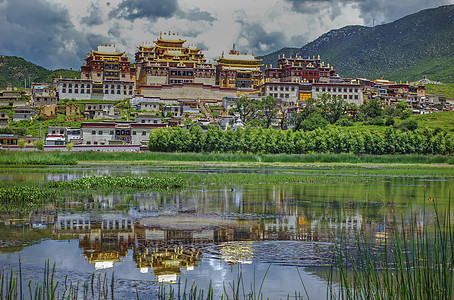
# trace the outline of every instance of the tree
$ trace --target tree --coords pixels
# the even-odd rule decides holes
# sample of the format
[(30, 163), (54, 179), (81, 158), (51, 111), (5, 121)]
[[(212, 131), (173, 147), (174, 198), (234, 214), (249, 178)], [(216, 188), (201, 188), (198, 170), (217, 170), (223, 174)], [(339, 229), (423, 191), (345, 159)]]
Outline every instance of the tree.
[(363, 104), (360, 108), (360, 112), (362, 113), (365, 120), (364, 121), (371, 119), (374, 119), (378, 117), (381, 117), (383, 113), (383, 110), (378, 100), (376, 99), (371, 99)]
[(299, 128), (305, 131), (312, 131), (318, 128), (324, 128), (329, 123), (320, 113), (316, 112), (310, 114), (307, 118), (300, 123)]
[(66, 148), (68, 151), (72, 151), (73, 147), (73, 144), (71, 143), (66, 143)]
[(19, 140), (18, 140), (17, 144), (20, 149), (24, 149), (26, 147), (25, 144), (25, 140), (21, 139)]
[(44, 142), (41, 140), (37, 140), (33, 142), (33, 147), (39, 150), (44, 150)]
[(280, 99), (277, 103), (278, 112), (280, 113), (280, 129), (284, 130), (287, 124), (287, 121), (289, 109), (289, 103), (281, 100)]
[(241, 121), (245, 124), (251, 120), (256, 118), (261, 103), (260, 102), (262, 101), (255, 99), (250, 99), (245, 96), (242, 97), (234, 100), (235, 104), (235, 112), (239, 112)]
[(308, 99), (307, 99), (304, 106), (300, 111), (293, 113), (290, 119), (290, 123), (294, 125), (293, 129), (296, 131), (301, 129), (301, 123), (310, 115), (315, 112), (316, 112), (316, 100), (312, 98)]
[(333, 97), (329, 94), (323, 92), (316, 101), (317, 109), (324, 119), (325, 118), (330, 124), (334, 124), (337, 120), (341, 118), (345, 111), (346, 102), (341, 96)]
[(266, 121), (266, 126), (264, 127), (268, 128), (271, 126), (272, 120), (272, 119), (276, 117), (277, 113), (277, 111), (276, 106), (277, 102), (275, 98), (271, 96), (267, 96), (267, 97), (262, 98), (260, 107), (264, 116)]

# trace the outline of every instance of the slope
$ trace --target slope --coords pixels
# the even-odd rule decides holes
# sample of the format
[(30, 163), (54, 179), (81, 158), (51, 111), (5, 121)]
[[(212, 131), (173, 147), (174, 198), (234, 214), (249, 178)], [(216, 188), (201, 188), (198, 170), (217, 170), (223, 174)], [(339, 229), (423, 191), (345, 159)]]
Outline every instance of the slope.
[(342, 77), (360, 77), (375, 78), (384, 77), (396, 80), (412, 80), (421, 79), (425, 74), (431, 79), (454, 83), (454, 5), (450, 5), (421, 11), (390, 23), (373, 27), (355, 26), (347, 26), (340, 29), (332, 30), (299, 49), (285, 48), (262, 57), (264, 64), (276, 64), (278, 54), (309, 56), (320, 55), (324, 61), (333, 65)]
[(51, 71), (27, 61), (22, 58), (13, 56), (0, 56), (0, 88), (4, 88), (8, 85), (11, 85), (15, 87), (24, 87), (26, 79), (28, 88), (30, 82), (48, 83), (52, 83), (52, 79), (60, 76), (68, 78), (80, 78), (80, 72), (76, 71), (62, 69)]

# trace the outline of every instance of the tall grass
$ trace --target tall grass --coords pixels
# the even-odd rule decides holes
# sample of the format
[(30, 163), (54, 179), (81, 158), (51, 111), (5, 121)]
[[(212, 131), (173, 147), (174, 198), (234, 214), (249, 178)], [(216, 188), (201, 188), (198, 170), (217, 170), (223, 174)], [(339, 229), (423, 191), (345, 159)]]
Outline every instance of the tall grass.
[(125, 152), (97, 152), (93, 151), (81, 152), (33, 152), (11, 151), (5, 151), (0, 153), (0, 165), (20, 166), (41, 165), (75, 165), (79, 162), (107, 162), (111, 163), (120, 162), (129, 162), (139, 164), (153, 164), (161, 162), (224, 162), (228, 163), (232, 162), (251, 163), (378, 163), (376, 164), (385, 163), (392, 164), (396, 163), (407, 164), (454, 164), (454, 157), (450, 155), (421, 155), (415, 154), (397, 155), (347, 154), (334, 154), (328, 153), (306, 154), (254, 154), (238, 152), (234, 153), (191, 153), (141, 152), (137, 153)]
[(26, 165), (24, 166), (33, 165), (76, 165), (77, 161), (69, 155), (65, 155), (60, 152), (44, 152), (10, 151), (2, 151), (0, 155), (0, 165)]
[(20, 260), (19, 262), (19, 270), (17, 274), (12, 270), (8, 271), (4, 269), (0, 269), (0, 299), (15, 300), (29, 299), (34, 300), (81, 299), (114, 299), (114, 275), (110, 280), (105, 276), (92, 274), (91, 281), (87, 281), (83, 283), (69, 281), (67, 275), (63, 282), (55, 280), (55, 273), (56, 267), (55, 262), (51, 268), (50, 261), (46, 261), (44, 271), (42, 275), (42, 281), (37, 276), (35, 280), (29, 280), (27, 283), (22, 277), (22, 270)]
[[(357, 250), (352, 251), (346, 244), (341, 244), (337, 248), (335, 260), (337, 267), (332, 269), (330, 284), (331, 299), (453, 299), (454, 269), (454, 234), (450, 217), (450, 207), (441, 212), (434, 203), (433, 227), (428, 226), (429, 219), (424, 215), (422, 219), (412, 216), (406, 220), (402, 217), (400, 224), (394, 214), (388, 237), (378, 243), (364, 234), (358, 235), (356, 242)], [(333, 277), (339, 278), (338, 286), (334, 283)]]

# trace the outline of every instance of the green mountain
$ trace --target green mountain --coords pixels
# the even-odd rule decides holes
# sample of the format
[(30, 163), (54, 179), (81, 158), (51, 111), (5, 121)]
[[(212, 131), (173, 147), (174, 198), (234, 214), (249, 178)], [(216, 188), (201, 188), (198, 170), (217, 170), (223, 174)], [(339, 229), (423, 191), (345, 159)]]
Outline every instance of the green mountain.
[(393, 80), (419, 80), (426, 74), (429, 79), (447, 82), (454, 82), (454, 4), (421, 11), (390, 23), (373, 27), (357, 26), (348, 26), (338, 29), (329, 31), (301, 48), (285, 48), (262, 57), (264, 65), (277, 65), (278, 55), (285, 54), (286, 57), (298, 55), (303, 57), (320, 55), (325, 62), (331, 64), (342, 77), (351, 78), (363, 77), (371, 79), (384, 77)]
[(48, 83), (52, 83), (53, 78), (56, 78), (61, 76), (65, 78), (80, 78), (80, 72), (78, 71), (66, 70), (62, 69), (51, 71), (27, 61), (22, 58), (11, 56), (0, 56), (0, 88), (4, 88), (9, 85), (16, 87), (24, 87), (26, 79), (28, 88), (30, 82)]

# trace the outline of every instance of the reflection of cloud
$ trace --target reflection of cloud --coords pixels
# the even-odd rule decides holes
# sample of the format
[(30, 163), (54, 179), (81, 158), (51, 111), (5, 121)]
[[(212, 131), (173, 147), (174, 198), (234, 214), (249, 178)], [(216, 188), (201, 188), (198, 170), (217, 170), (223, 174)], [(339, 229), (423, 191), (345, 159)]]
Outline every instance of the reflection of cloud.
[(95, 262), (95, 270), (102, 270), (106, 269), (113, 268), (114, 261), (101, 261), (99, 262)]
[(241, 242), (233, 242), (223, 243), (220, 245), (221, 259), (229, 263), (252, 264), (253, 256), (254, 252), (252, 248), (253, 241), (243, 241)]

